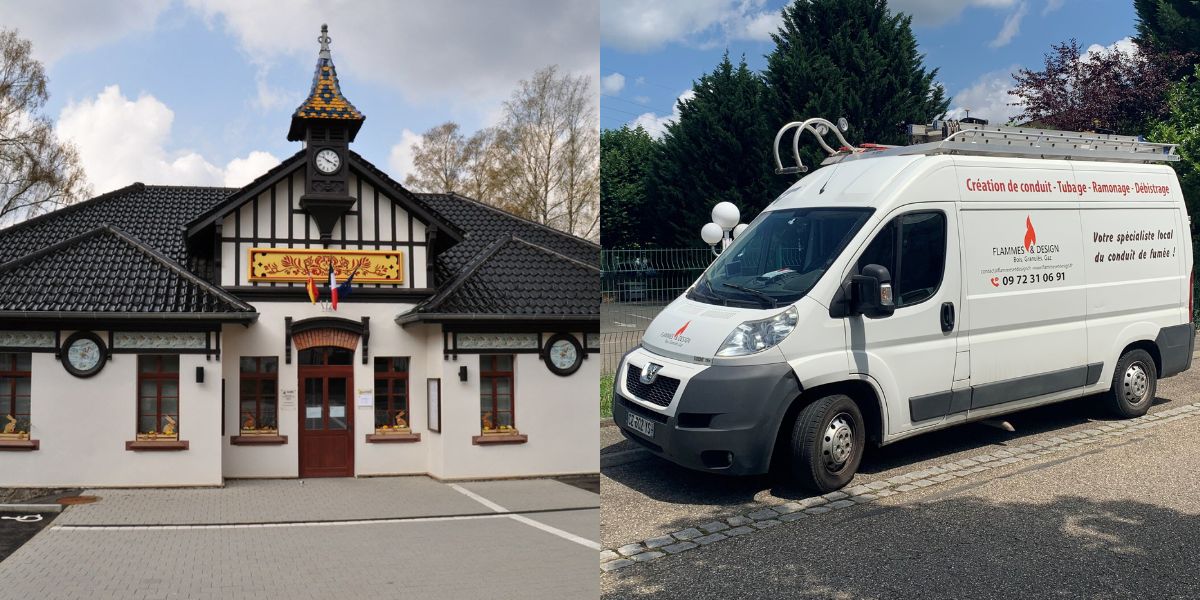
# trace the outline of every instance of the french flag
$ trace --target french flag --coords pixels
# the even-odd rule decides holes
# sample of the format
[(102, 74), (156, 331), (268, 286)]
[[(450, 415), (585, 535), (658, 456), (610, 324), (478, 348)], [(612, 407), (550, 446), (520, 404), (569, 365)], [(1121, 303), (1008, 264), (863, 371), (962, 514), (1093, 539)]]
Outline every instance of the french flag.
[(329, 264), (328, 273), (328, 287), (330, 294), (332, 308), (336, 311), (338, 303), (338, 286), (333, 267), (333, 261), (331, 260)]

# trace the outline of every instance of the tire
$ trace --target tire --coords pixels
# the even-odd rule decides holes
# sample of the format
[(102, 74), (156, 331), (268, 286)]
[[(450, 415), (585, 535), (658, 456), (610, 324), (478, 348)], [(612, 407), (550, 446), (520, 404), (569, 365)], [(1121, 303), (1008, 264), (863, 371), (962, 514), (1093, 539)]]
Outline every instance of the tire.
[(1154, 360), (1147, 351), (1135, 348), (1122, 355), (1117, 364), (1110, 389), (1105, 395), (1110, 409), (1116, 416), (1123, 418), (1132, 418), (1144, 415), (1152, 404), (1156, 394), (1157, 374)]
[(851, 481), (856, 472), (861, 460), (866, 441), (866, 431), (862, 414), (854, 400), (842, 393), (823, 397), (804, 407), (797, 416), (792, 429), (790, 444), (791, 457), (790, 468), (793, 477), (802, 487), (822, 493), (827, 493), (841, 488)]

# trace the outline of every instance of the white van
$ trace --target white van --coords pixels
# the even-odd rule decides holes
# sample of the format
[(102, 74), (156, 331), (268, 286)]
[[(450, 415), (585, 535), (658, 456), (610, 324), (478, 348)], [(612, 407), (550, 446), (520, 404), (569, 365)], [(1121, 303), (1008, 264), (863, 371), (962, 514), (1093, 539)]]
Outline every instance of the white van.
[(1127, 137), (967, 125), (938, 142), (870, 150), (833, 151), (822, 138), (832, 130), (844, 148), (849, 146), (831, 122), (814, 118), (794, 126), (793, 153), (801, 133), (812, 132), (833, 156), (786, 191), (752, 222), (693, 285), (654, 319), (639, 346), (623, 358), (614, 387), (614, 419), (626, 435), (657, 454), (686, 467), (717, 473), (754, 474), (767, 472), (774, 458), (783, 458), (800, 484), (824, 492), (841, 488), (854, 476), (866, 443), (885, 444), (926, 432), (1090, 394), (1126, 418), (1144, 414), (1155, 398), (1156, 381), (1190, 368), (1193, 346), (1190, 222), (1175, 172), (1162, 162), (1177, 159), (1173, 147)]

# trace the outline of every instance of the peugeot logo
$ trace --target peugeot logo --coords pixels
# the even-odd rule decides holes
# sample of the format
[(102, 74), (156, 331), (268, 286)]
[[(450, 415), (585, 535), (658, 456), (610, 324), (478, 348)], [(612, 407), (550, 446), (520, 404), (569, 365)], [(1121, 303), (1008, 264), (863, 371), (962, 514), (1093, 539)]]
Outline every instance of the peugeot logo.
[(658, 372), (662, 369), (662, 365), (653, 363), (649, 363), (643, 370), (639, 378), (642, 384), (650, 385), (654, 383), (657, 377)]

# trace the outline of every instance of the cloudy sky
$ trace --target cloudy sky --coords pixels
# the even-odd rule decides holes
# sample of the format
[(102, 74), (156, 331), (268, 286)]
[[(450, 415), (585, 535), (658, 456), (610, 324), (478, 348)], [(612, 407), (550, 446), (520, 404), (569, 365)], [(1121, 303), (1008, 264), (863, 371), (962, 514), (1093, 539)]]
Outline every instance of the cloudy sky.
[(329, 23), (333, 57), (345, 96), (368, 117), (353, 148), (400, 180), (404, 177), (411, 144), (422, 131), (446, 120), (456, 120), (469, 132), (495, 123), (517, 82), (552, 62), (568, 72), (596, 77), (599, 67), (599, 18), (596, 0), (525, 0), (449, 2), (365, 0), (88, 0), (40, 0), (34, 3), (0, 0), (1, 26), (15, 28), (34, 44), (34, 55), (47, 66), (51, 97), (47, 110), (61, 136), (76, 143), (94, 191), (99, 193), (132, 183), (241, 185), (299, 149), (299, 144), (285, 141), (290, 115), (309, 90), (317, 55), (320, 24)]
[[(675, 99), (690, 89), (692, 81), (716, 65), (727, 47), (734, 59), (744, 54), (752, 69), (763, 69), (766, 55), (774, 48), (769, 35), (778, 28), (783, 0), (604, 0), (601, 10), (601, 125), (611, 129), (627, 123), (640, 123), (657, 136), (674, 111)], [(965, 107), (974, 115), (1002, 123), (1020, 112), (1005, 104), (1011, 101), (1012, 73), (1021, 66), (1039, 70), (1051, 45), (1075, 37), (1085, 48), (1094, 45), (1128, 47), (1128, 37), (1135, 34), (1132, 0), (889, 0), (889, 7), (912, 15), (913, 28), (927, 67), (939, 67), (939, 79), (952, 97), (952, 116), (961, 116)]]

